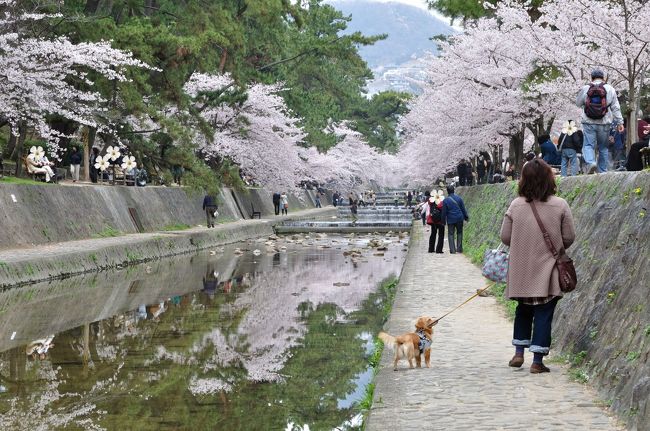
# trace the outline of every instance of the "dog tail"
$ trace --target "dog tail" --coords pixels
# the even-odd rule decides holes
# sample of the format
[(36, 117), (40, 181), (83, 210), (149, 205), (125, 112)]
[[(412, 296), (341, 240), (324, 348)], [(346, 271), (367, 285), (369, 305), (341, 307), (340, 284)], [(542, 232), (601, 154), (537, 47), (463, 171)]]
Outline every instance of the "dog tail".
[(396, 349), (397, 343), (396, 337), (392, 336), (391, 335), (384, 332), (380, 332), (377, 337), (382, 340), (386, 346), (392, 349)]

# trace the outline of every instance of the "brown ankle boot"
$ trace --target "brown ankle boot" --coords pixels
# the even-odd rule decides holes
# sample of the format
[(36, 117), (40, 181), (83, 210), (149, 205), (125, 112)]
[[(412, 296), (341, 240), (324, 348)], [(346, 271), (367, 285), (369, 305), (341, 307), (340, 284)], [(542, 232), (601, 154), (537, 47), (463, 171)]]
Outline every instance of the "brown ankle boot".
[(518, 368), (522, 366), (524, 362), (524, 356), (515, 354), (511, 360), (509, 362), (509, 366)]
[(530, 373), (537, 374), (550, 372), (550, 369), (547, 367), (542, 363), (533, 363), (530, 368)]

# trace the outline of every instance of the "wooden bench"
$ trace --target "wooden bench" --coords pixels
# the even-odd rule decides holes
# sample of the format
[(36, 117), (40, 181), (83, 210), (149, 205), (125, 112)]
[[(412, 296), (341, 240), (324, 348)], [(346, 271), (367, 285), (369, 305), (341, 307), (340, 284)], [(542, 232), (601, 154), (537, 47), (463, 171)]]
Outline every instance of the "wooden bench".
[(250, 214), (251, 219), (253, 219), (257, 216), (258, 219), (261, 219), (261, 212), (259, 211), (255, 211), (254, 205), (251, 202), (251, 216)]
[[(45, 173), (41, 173), (31, 172), (30, 170), (30, 166), (27, 161), (27, 157), (24, 157), (21, 159), (22, 161), (25, 173), (27, 175), (33, 180), (36, 181), (40, 181), (45, 182), (46, 180), (46, 175)], [(52, 180), (56, 181), (56, 178), (52, 178)]]

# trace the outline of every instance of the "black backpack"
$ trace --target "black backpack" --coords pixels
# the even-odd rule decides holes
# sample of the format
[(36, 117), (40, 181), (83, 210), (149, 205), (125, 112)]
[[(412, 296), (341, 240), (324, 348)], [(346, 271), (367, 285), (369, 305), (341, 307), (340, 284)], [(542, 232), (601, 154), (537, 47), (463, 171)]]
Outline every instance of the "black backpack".
[(430, 214), (433, 222), (440, 222), (442, 219), (442, 214), (436, 203), (435, 202), (433, 203), (429, 203)]
[(584, 111), (587, 117), (593, 119), (600, 119), (604, 118), (610, 106), (607, 103), (607, 91), (602, 83), (597, 84), (593, 83), (588, 88), (584, 109)]

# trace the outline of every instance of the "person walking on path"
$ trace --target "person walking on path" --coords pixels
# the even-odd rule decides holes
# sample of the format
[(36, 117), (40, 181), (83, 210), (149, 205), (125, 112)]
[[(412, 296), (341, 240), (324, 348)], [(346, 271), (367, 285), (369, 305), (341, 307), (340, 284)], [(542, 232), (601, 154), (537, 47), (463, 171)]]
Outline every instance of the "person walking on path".
[(282, 215), (287, 215), (288, 213), (288, 206), (289, 208), (288, 198), (287, 194), (284, 192), (280, 195), (280, 199), (281, 211)]
[[(625, 129), (617, 94), (614, 88), (605, 82), (604, 72), (599, 69), (594, 69), (591, 74), (592, 83), (582, 87), (577, 96), (576, 101), (577, 106), (584, 108), (581, 121), (584, 135), (583, 156), (589, 175), (597, 170), (601, 173), (606, 172), (608, 167), (608, 151), (609, 131), (613, 124), (619, 132), (623, 132)], [(596, 147), (598, 151), (598, 160), (597, 165), (595, 151)]]
[(351, 203), (350, 208), (352, 220), (353, 224), (354, 224), (357, 222), (358, 218), (358, 205), (356, 200), (353, 200)]
[(315, 199), (316, 208), (322, 208), (321, 195), (322, 194), (318, 191), (316, 194)]
[(543, 363), (543, 357), (548, 355), (551, 341), (551, 328), (554, 311), (558, 301), (562, 296), (555, 259), (548, 247), (533, 211), (533, 204), (550, 235), (550, 239), (557, 250), (568, 249), (575, 239), (575, 233), (572, 213), (566, 201), (556, 196), (556, 184), (552, 168), (542, 160), (536, 159), (524, 165), (519, 184), (519, 197), (512, 202), (504, 217), (500, 235), (502, 243), (510, 247), (510, 253), (505, 297), (519, 301), (516, 310), (512, 343), (515, 347), (515, 354), (508, 364), (512, 367), (521, 367), (524, 362), (524, 349), (528, 348), (534, 355), (533, 362), (530, 368), (530, 373), (543, 373), (551, 371)]
[(215, 199), (211, 194), (206, 194), (203, 201), (203, 208), (206, 214), (206, 224), (208, 228), (214, 228), (214, 220), (217, 214), (218, 207)]
[(280, 214), (280, 206), (281, 194), (278, 192), (274, 192), (272, 196), (272, 199), (274, 207), (274, 211), (276, 216)]
[(558, 140), (559, 144), (559, 149), (561, 156), (561, 176), (563, 177), (577, 175), (579, 171), (579, 155), (582, 151), (583, 145), (583, 132), (577, 129), (573, 120), (569, 120), (564, 126)]
[(431, 226), (431, 230), (428, 248), (428, 252), (441, 254), (443, 253), (444, 239), (444, 224), (442, 220), (442, 211), (444, 198), (444, 194), (442, 190), (434, 191), (426, 205), (426, 213), (425, 215), (427, 223)]
[(469, 217), (463, 201), (461, 197), (455, 194), (455, 187), (450, 184), (447, 188), (448, 197), (444, 199), (442, 209), (442, 222), (448, 226), (448, 237), (450, 254), (454, 254), (457, 252), (462, 253), (463, 249), (462, 245), (463, 231), (463, 226), (465, 221), (469, 221)]
[(79, 179), (80, 167), (82, 159), (82, 155), (77, 146), (73, 146), (71, 151), (70, 158), (70, 171), (73, 182), (77, 182)]

